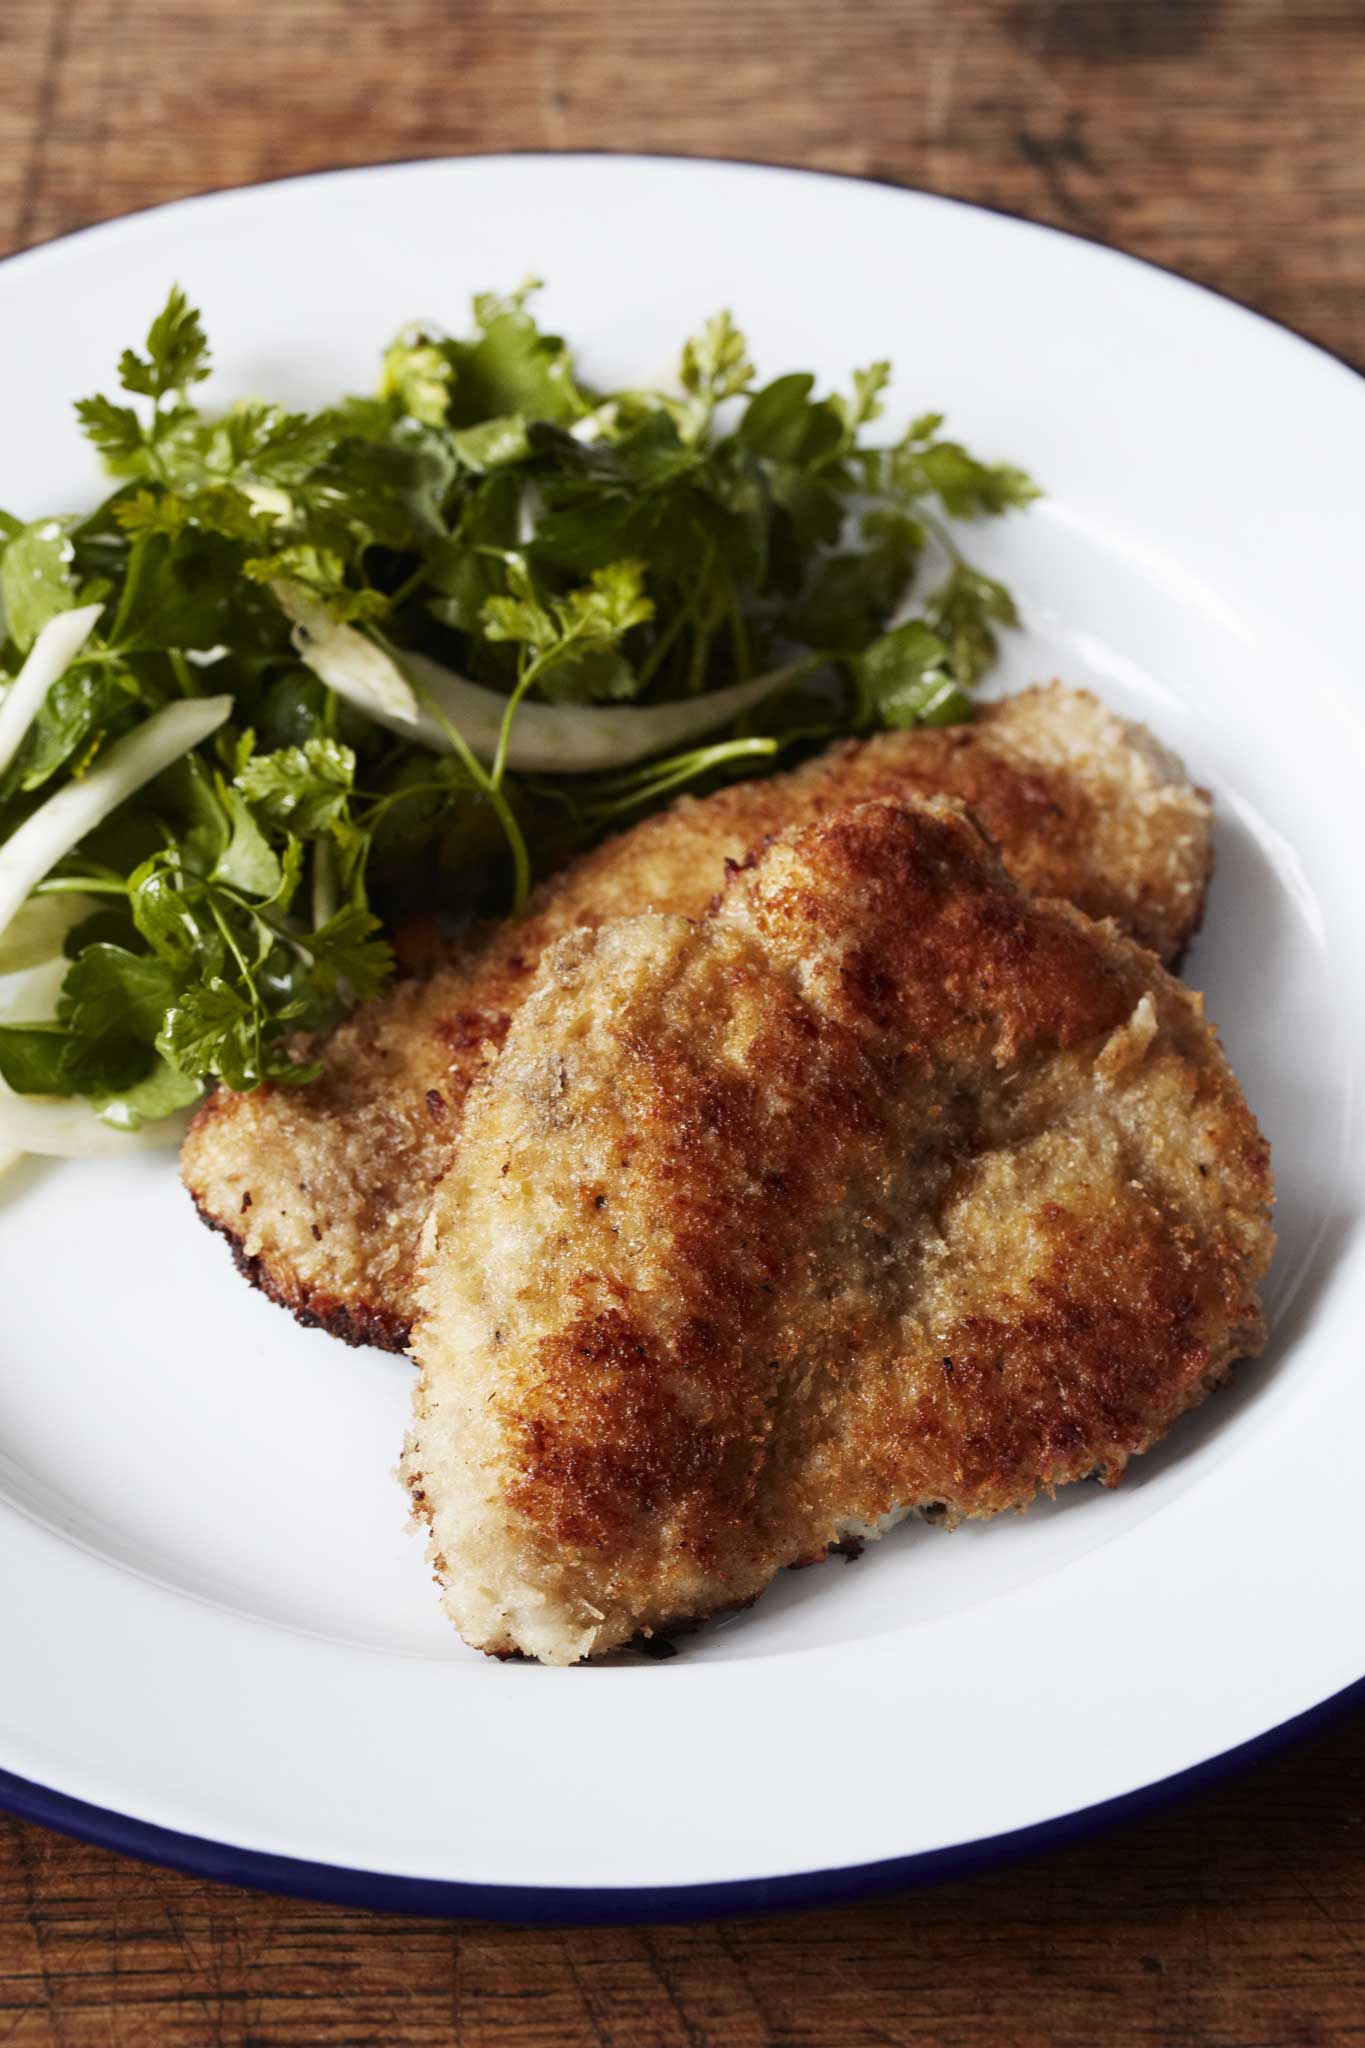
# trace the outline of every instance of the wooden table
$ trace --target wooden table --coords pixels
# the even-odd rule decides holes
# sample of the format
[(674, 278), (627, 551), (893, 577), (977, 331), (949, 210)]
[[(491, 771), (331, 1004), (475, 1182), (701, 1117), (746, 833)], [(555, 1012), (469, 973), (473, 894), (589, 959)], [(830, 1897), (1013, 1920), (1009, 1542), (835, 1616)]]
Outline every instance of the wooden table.
[[(334, 164), (504, 148), (647, 149), (799, 162), (956, 192), (1117, 242), (1253, 303), (1358, 362), (1365, 361), (1365, 13), (1359, 0), (776, 0), (644, 0), (629, 10), (605, 0), (0, 0), (0, 252), (185, 193)], [(778, 2048), (1016, 2048), (1157, 2048), (1180, 2043), (1277, 2048), (1365, 2041), (1365, 1717), (1357, 1712), (1287, 1753), (1162, 1814), (1016, 1868), (881, 1904), (811, 1916), (641, 1932), (541, 1932), (393, 1920), (212, 1888), (0, 1819), (0, 2048), (120, 2043), (442, 2043), (509, 2048)], [(1287, 1489), (1266, 1512), (1312, 1511)], [(1293, 432), (1267, 399), (1265, 431)]]

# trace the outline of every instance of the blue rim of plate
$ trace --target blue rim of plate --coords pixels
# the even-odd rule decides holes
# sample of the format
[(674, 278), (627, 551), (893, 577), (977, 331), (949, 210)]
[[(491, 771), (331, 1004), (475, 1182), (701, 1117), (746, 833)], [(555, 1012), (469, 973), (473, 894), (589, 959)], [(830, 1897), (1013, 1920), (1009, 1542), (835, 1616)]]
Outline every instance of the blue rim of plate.
[(540, 1926), (621, 1926), (699, 1921), (850, 1905), (878, 1895), (982, 1875), (1052, 1849), (1068, 1846), (1122, 1821), (1150, 1816), (1295, 1744), (1365, 1703), (1364, 1677), (1316, 1706), (1241, 1745), (1146, 1787), (1006, 1834), (868, 1864), (770, 1877), (676, 1886), (585, 1888), (492, 1885), (373, 1872), (256, 1851), (184, 1834), (103, 1809), (0, 1770), (0, 1808), (21, 1820), (37, 1822), (99, 1847), (196, 1876), (270, 1893), (404, 1915)]
[[(1332, 1696), (1240, 1745), (1123, 1795), (1000, 1835), (864, 1865), (697, 1885), (612, 1888), (513, 1886), (400, 1876), (293, 1858), (198, 1838), (105, 1809), (0, 1769), (0, 1810), (99, 1847), (198, 1877), (275, 1894), (391, 1913), (527, 1925), (641, 1925), (785, 1912), (852, 1904), (875, 1895), (978, 1875), (1077, 1841), (1111, 1825), (1157, 1813), (1184, 1798), (1291, 1746), (1365, 1702), (1365, 1674)], [(317, 167), (240, 187), (212, 188), (84, 226), (0, 259), (0, 268), (32, 253), (165, 208), (288, 183), (406, 165), (576, 157), (744, 167), (899, 191), (1001, 218), (1097, 248), (1206, 294), (1281, 332), (1365, 382), (1365, 367), (1230, 293), (1092, 235), (1011, 210), (883, 177), (740, 157), (708, 158), (670, 152), (587, 150), (477, 152), (441, 157), (382, 159), (370, 164)]]

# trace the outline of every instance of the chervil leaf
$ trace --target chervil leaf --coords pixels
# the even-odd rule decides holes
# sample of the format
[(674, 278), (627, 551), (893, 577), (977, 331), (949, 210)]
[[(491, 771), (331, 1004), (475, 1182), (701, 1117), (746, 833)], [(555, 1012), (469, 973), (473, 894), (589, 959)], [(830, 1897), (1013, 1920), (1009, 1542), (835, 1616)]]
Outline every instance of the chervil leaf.
[(830, 402), (844, 423), (845, 447), (852, 447), (862, 427), (880, 417), (884, 411), (880, 396), (890, 382), (892, 373), (889, 361), (882, 360), (872, 363), (866, 370), (855, 370), (852, 375), (853, 392), (851, 398), (835, 395)]
[(680, 376), (684, 389), (691, 393), (708, 395), (716, 401), (737, 395), (748, 387), (754, 374), (745, 337), (735, 325), (729, 312), (723, 311), (708, 320), (702, 330), (686, 342), (682, 354)]
[(473, 316), (477, 325), (485, 330), (504, 315), (523, 313), (529, 300), (544, 289), (544, 281), (532, 274), (527, 274), (518, 287), (508, 293), (482, 292), (474, 295), (471, 302)]
[(301, 543), (282, 547), (265, 556), (247, 558), (241, 565), (241, 573), (250, 580), (265, 585), (285, 582), (296, 585), (323, 604), (337, 623), (379, 618), (388, 610), (388, 600), (375, 589), (356, 589), (347, 583), (347, 565), (343, 556), (334, 550)]
[(453, 366), (437, 340), (420, 328), (406, 328), (386, 351), (380, 383), (380, 397), (391, 399), (407, 414), (431, 426), (444, 425), (449, 407)]
[(891, 489), (911, 499), (936, 496), (950, 516), (969, 518), (995, 514), (1030, 503), (1040, 492), (1025, 472), (1012, 465), (981, 463), (959, 443), (935, 438), (941, 415), (927, 415), (915, 421), (906, 436), (885, 457), (885, 473)]
[(1018, 615), (1012, 596), (1004, 585), (963, 563), (956, 564), (948, 579), (928, 596), (924, 609), (925, 620), (947, 645), (949, 667), (963, 688), (970, 689), (987, 669), (998, 651), (993, 624), (1018, 625)]
[(145, 439), (142, 423), (136, 411), (100, 395), (94, 395), (77, 401), (75, 409), (83, 431), (115, 474), (135, 473), (142, 467)]
[(386, 942), (374, 936), (380, 929), (378, 919), (359, 907), (350, 904), (310, 935), (308, 946), (314, 958), (311, 976), (315, 987), (324, 995), (334, 994), (340, 982), (348, 984), (352, 1000), (363, 1001), (379, 991), (392, 968), (393, 954)]
[(249, 999), (220, 976), (212, 976), (199, 985), (188, 987), (167, 1011), (157, 1040), (157, 1050), (180, 1074), (205, 1080), (218, 1075), (233, 1089), (252, 1089), (265, 1077), (258, 1009)]
[(518, 642), (538, 653), (546, 651), (555, 645), (561, 634), (560, 626), (549, 606), (542, 603), (524, 557), (512, 550), (505, 555), (506, 574), (510, 591), (489, 598), (482, 608), (481, 623), (485, 636), (492, 642)]
[(354, 751), (328, 738), (310, 738), (302, 745), (255, 756), (238, 771), (237, 785), (264, 818), (306, 839), (317, 836), (344, 814), (354, 782), (356, 759)]
[(746, 391), (752, 383), (755, 368), (749, 359), (747, 341), (726, 310), (710, 318), (701, 331), (684, 343), (679, 374), (681, 383), (691, 402), (684, 410), (681, 425), (685, 440), (696, 441), (705, 432), (717, 405)]
[(259, 547), (268, 545), (274, 531), (272, 518), (258, 510), (244, 493), (229, 485), (215, 485), (187, 494), (173, 490), (142, 489), (115, 504), (114, 516), (122, 530), (133, 540), (159, 535), (176, 538), (190, 526)]
[(348, 431), (345, 420), (337, 413), (329, 410), (315, 415), (295, 413), (273, 406), (243, 406), (228, 414), (221, 426), (232, 454), (234, 470), (258, 481), (287, 489), (301, 482), (322, 463)]
[(617, 560), (593, 572), (589, 585), (572, 591), (554, 606), (565, 638), (572, 637), (585, 645), (604, 646), (615, 643), (633, 627), (648, 621), (653, 615), (653, 601), (645, 594), (643, 565), (637, 560)]
[(176, 285), (147, 333), (145, 357), (128, 348), (120, 358), (119, 377), (124, 390), (159, 401), (169, 393), (181, 391), (209, 375), (209, 350), (199, 313), (189, 303), (183, 291)]
[(523, 671), (523, 681), (537, 680), (549, 690), (550, 675), (562, 681), (564, 696), (581, 699), (633, 695), (633, 683), (627, 665), (601, 661), (633, 627), (652, 619), (654, 606), (644, 590), (642, 565), (633, 559), (615, 562), (593, 571), (590, 581), (561, 598), (541, 599), (523, 557), (513, 552), (506, 557), (511, 594), (490, 597), (483, 606), (482, 625), (488, 640), (521, 643), (532, 657), (531, 669)]

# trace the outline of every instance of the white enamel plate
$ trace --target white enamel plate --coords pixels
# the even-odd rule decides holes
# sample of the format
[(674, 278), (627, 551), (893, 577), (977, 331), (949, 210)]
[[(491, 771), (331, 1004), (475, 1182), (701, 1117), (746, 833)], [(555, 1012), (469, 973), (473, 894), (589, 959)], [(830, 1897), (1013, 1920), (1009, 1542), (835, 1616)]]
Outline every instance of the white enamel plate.
[(1189, 966), (1275, 1148), (1280, 1226), (1270, 1349), (1110, 1494), (1093, 1486), (984, 1529), (905, 1528), (861, 1559), (785, 1577), (752, 1611), (694, 1637), (672, 1662), (563, 1670), (498, 1664), (466, 1651), (443, 1622), (392, 1472), (404, 1425), (411, 1366), (303, 1331), (240, 1282), (161, 1155), (17, 1170), (0, 1189), (0, 1797), (15, 1809), (163, 1860), (303, 1892), (501, 1917), (630, 1918), (840, 1896), (944, 1868), (1191, 1771), (1299, 1717), (1365, 1676), (1358, 1449), (1365, 1436), (1363, 1162), (1354, 1107), (1365, 1051), (1365, 834), (1361, 587), (1365, 382), (1294, 336), (1191, 285), (1103, 249), (951, 202), (833, 179), (757, 168), (652, 160), (524, 158), (417, 164), (313, 178), (173, 206), (72, 237), (0, 267), (0, 502), (27, 518), (92, 502), (100, 483), (71, 417), (178, 280), (203, 308), (221, 371), (215, 390), (308, 401), (367, 386), (390, 333), (411, 316), (459, 325), (472, 290), (546, 277), (545, 319), (580, 342), (587, 376), (605, 385), (656, 373), (702, 316), (730, 305), (766, 374), (809, 365), (834, 382), (878, 355), (895, 359), (897, 412), (942, 408), (972, 447), (1026, 464), (1049, 495), (972, 543), (1022, 597), (1027, 630), (1010, 640), (1003, 686), (1058, 675), (1147, 720), (1218, 797), (1218, 879)]

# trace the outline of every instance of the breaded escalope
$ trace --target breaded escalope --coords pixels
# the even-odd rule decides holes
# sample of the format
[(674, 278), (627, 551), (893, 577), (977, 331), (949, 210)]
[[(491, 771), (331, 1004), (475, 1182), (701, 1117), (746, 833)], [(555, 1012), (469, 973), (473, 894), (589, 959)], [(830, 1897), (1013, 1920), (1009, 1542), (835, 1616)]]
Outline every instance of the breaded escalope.
[(838, 746), (790, 773), (734, 785), (703, 800), (686, 799), (589, 852), (540, 888), (527, 917), (478, 936), (425, 980), (411, 980), (361, 1009), (322, 1046), (323, 1076), (304, 1088), (268, 1086), (246, 1095), (220, 1088), (196, 1117), (182, 1153), (183, 1176), (204, 1220), (227, 1236), (246, 1275), (300, 1318), (348, 1340), (402, 1350), (409, 1334), (416, 1244), (430, 1195), (453, 1154), (467, 1088), (507, 1030), (544, 949), (567, 930), (651, 908), (698, 917), (723, 882), (726, 869), (773, 833), (867, 799), (946, 792), (968, 801), (1018, 880), (1037, 892), (1065, 897), (1095, 916), (1109, 916), (1168, 961), (1178, 957), (1198, 923), (1211, 864), (1211, 809), (1207, 798), (1142, 727), (1123, 722), (1088, 694), (1052, 685), (985, 707), (969, 726), (892, 733)]
[(1019, 890), (960, 803), (869, 804), (777, 839), (700, 922), (651, 914), (568, 935), (546, 954), (490, 1072), (469, 1094), (457, 1158), (431, 1204), (412, 1345), (421, 1370), (404, 1470), (450, 1616), (470, 1645), (567, 1664), (649, 1631), (753, 1599), (780, 1569), (918, 1510), (981, 1518), (1094, 1472), (1111, 1482), (1264, 1337), (1257, 1290), (1272, 1252), (1269, 1152), (1195, 996), (1113, 927)]

